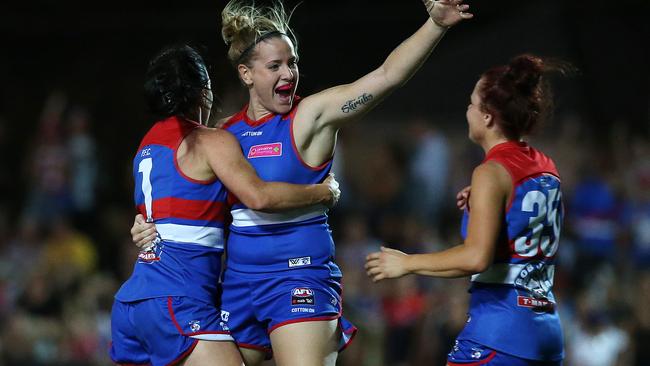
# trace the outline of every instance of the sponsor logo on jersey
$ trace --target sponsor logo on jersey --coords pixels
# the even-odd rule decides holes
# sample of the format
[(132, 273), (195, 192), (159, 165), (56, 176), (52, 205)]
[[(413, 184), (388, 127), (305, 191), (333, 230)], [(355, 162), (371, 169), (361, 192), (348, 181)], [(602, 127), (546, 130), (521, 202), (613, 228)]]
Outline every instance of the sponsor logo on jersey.
[(519, 295), (517, 296), (517, 305), (521, 307), (525, 307), (537, 312), (552, 312), (555, 306), (553, 302), (548, 299), (550, 294), (553, 282), (554, 267), (548, 265), (542, 261), (529, 262), (524, 268), (522, 268), (514, 282), (516, 289), (519, 294), (522, 288), (526, 291), (525, 295)]
[(521, 307), (531, 308), (532, 310), (537, 311), (543, 312), (548, 311), (552, 311), (554, 308), (554, 303), (547, 299), (522, 296), (517, 296), (517, 305)]
[(291, 312), (294, 313), (300, 313), (304, 312), (309, 313), (315, 313), (315, 309), (311, 308), (305, 308), (299, 307), (297, 308), (291, 308)]
[(162, 253), (162, 245), (157, 244), (154, 240), (151, 246), (140, 251), (138, 255), (138, 262), (148, 264), (154, 263), (160, 261)]
[(263, 133), (263, 131), (246, 131), (241, 134), (242, 137), (251, 136), (261, 136)]
[(291, 305), (307, 305), (312, 306), (315, 304), (314, 293), (313, 289), (307, 288), (295, 288), (291, 290)]
[(201, 329), (200, 322), (201, 321), (193, 320), (189, 322), (189, 325), (192, 332), (197, 332)]
[(312, 264), (311, 263), (311, 257), (307, 257), (293, 258), (288, 260), (288, 264), (289, 268), (304, 266)]
[(282, 142), (274, 142), (276, 143), (271, 143), (251, 146), (247, 155), (248, 159), (254, 158), (271, 157), (282, 156)]
[(523, 268), (521, 270), (514, 281), (514, 284), (518, 287), (528, 290), (535, 298), (547, 298), (551, 290), (553, 281), (553, 267), (548, 265), (542, 261), (535, 261), (529, 263)]

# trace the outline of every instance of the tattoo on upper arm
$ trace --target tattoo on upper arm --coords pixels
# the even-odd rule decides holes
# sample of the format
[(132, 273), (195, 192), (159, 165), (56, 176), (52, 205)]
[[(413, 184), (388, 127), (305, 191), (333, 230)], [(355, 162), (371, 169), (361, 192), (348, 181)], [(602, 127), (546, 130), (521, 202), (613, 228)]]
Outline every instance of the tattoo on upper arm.
[(348, 100), (341, 108), (342, 112), (345, 113), (353, 112), (359, 107), (366, 104), (373, 99), (373, 94), (363, 93), (362, 95), (353, 100)]

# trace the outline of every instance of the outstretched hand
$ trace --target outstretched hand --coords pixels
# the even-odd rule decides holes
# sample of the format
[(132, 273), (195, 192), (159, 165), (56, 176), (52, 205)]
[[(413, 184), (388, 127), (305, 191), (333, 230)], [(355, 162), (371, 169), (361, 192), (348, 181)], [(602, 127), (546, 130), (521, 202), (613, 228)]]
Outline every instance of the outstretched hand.
[(401, 277), (408, 273), (405, 267), (404, 262), (408, 255), (398, 250), (387, 248), (382, 246), (380, 252), (376, 252), (369, 254), (366, 258), (365, 270), (374, 283), (387, 278), (396, 278)]
[(436, 1), (432, 0), (423, 0), (423, 1), (432, 20), (438, 25), (442, 27), (448, 28), (456, 24), (465, 19), (469, 19), (473, 17), (472, 13), (467, 12), (469, 5), (463, 4), (463, 0), (440, 0)]

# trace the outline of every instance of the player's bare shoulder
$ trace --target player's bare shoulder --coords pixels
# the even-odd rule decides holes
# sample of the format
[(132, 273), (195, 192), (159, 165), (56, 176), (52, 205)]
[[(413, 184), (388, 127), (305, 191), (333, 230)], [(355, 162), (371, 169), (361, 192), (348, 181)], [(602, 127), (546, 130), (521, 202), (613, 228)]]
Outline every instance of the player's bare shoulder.
[(195, 142), (200, 148), (208, 154), (217, 154), (222, 155), (233, 149), (238, 150), (239, 148), (239, 144), (235, 137), (231, 133), (226, 130), (219, 128), (206, 127), (196, 128), (194, 133), (195, 137)]
[(511, 179), (510, 173), (505, 166), (498, 162), (493, 160), (490, 160), (477, 166), (474, 170), (472, 175), (473, 179), (482, 180), (491, 180), (496, 182), (499, 184), (506, 185), (510, 183)]

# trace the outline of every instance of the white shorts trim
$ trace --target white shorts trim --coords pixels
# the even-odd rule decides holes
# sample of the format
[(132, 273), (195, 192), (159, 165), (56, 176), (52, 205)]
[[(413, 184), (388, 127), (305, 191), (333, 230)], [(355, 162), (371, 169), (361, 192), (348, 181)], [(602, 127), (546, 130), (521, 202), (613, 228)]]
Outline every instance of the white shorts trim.
[(202, 334), (194, 335), (190, 336), (190, 338), (208, 341), (230, 341), (234, 342), (234, 338), (231, 335), (227, 334), (211, 334), (205, 333), (207, 334)]

